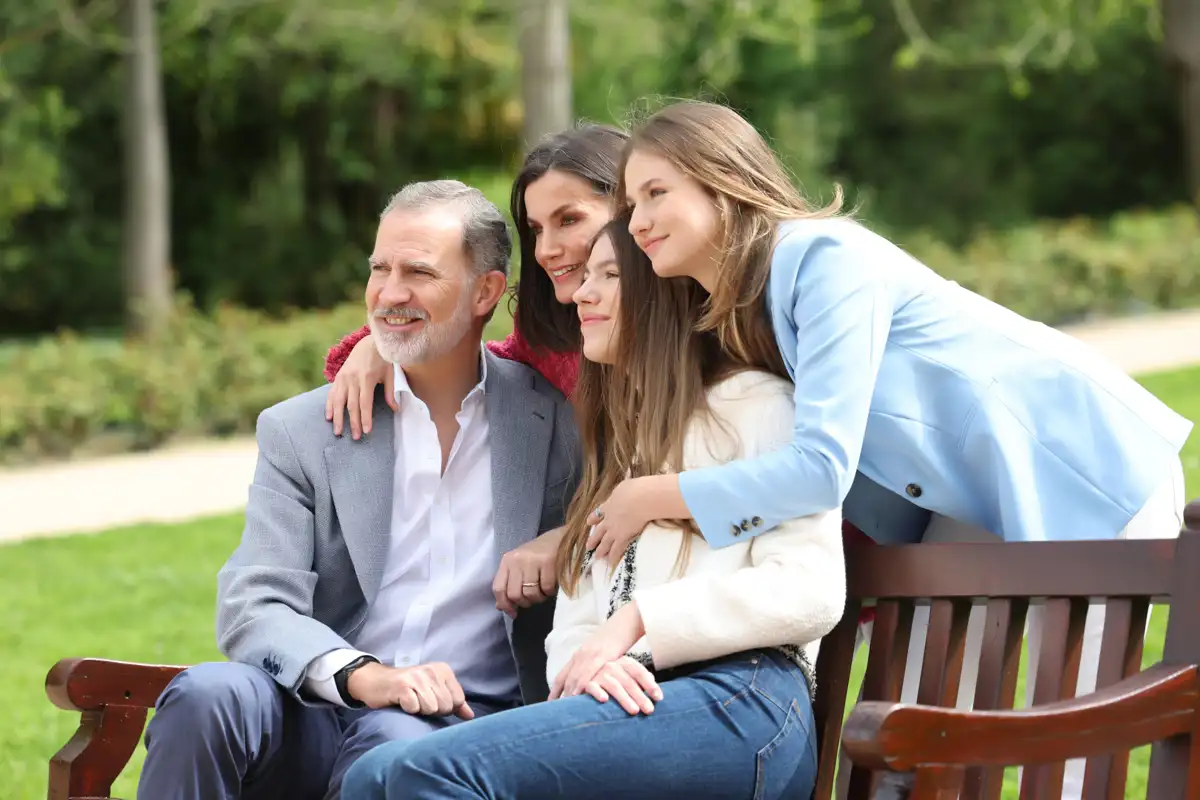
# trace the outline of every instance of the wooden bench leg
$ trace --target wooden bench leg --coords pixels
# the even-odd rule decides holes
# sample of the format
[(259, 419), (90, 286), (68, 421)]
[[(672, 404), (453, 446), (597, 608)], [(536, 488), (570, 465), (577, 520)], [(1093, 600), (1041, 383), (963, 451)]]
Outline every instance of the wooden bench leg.
[(51, 758), (49, 772), (48, 800), (107, 800), (111, 797), (112, 785), (133, 754), (140, 740), (147, 716), (147, 709), (124, 706), (108, 706), (100, 709), (82, 712), (80, 726), (67, 744)]

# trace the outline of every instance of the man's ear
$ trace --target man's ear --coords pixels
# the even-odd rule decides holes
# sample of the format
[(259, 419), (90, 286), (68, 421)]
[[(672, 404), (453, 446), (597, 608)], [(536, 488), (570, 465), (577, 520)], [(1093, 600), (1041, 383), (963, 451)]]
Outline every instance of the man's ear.
[(489, 271), (478, 279), (476, 289), (475, 310), (476, 316), (483, 317), (491, 313), (507, 289), (507, 280), (504, 274), (498, 271)]

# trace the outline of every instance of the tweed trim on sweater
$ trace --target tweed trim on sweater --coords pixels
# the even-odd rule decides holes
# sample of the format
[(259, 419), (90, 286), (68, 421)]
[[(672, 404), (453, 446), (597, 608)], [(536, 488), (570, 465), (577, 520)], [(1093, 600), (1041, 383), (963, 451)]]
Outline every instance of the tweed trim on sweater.
[[(611, 581), (607, 617), (611, 618), (617, 611), (631, 601), (636, 585), (636, 556), (639, 539), (635, 538), (627, 548), (624, 555), (617, 565)], [(771, 648), (780, 652), (799, 667), (805, 677), (809, 690), (810, 700), (814, 700), (816, 692), (816, 672), (811, 660), (803, 648), (794, 644), (781, 644)], [(654, 671), (653, 654), (646, 650), (632, 650), (625, 654), (640, 663), (649, 670)], [(582, 571), (585, 575), (592, 566), (594, 550), (585, 553)]]

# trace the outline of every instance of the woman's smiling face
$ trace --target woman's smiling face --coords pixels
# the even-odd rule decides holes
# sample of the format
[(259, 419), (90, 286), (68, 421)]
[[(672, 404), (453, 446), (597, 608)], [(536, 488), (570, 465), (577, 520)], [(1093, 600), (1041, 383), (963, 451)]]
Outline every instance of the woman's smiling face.
[(582, 280), (573, 297), (581, 325), (583, 356), (591, 362), (612, 365), (615, 360), (619, 333), (618, 318), (620, 303), (620, 276), (613, 244), (609, 236), (605, 235), (596, 240), (589, 257), (580, 271)]
[(635, 149), (628, 158), (625, 169), (626, 192), (625, 202), (630, 211), (629, 231), (652, 262), (654, 272), (661, 277), (692, 277), (708, 287), (720, 255), (721, 219), (715, 202), (702, 185), (680, 169), (668, 159), (654, 153)]
[(535, 236), (535, 259), (553, 282), (556, 301), (567, 305), (582, 282), (582, 269), (588, 258), (588, 247), (597, 233), (611, 218), (610, 198), (597, 193), (587, 180), (566, 172), (552, 169), (528, 185), (523, 195), (528, 224)]

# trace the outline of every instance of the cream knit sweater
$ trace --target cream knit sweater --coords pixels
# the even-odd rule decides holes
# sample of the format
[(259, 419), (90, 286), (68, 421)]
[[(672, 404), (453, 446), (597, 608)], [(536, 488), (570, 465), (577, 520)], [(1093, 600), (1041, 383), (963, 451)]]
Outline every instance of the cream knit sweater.
[[(652, 523), (635, 541), (615, 572), (605, 563), (585, 562), (585, 572), (574, 597), (558, 593), (553, 629), (546, 640), (548, 683), (552, 683), (577, 649), (619, 607), (631, 599), (637, 602), (647, 632), (631, 652), (661, 670), (761, 647), (786, 646), (814, 665), (819, 640), (835, 626), (843, 612), (846, 594), (840, 508), (785, 522), (771, 531), (754, 536), (755, 519), (748, 519), (744, 541), (714, 550), (701, 537), (693, 536), (691, 551), (681, 576), (676, 563), (684, 532)], [(708, 397), (711, 413), (692, 420), (684, 444), (684, 467), (690, 469), (746, 458), (791, 445), (794, 414), (792, 383), (759, 370), (738, 373), (711, 387)]]

